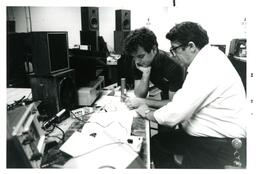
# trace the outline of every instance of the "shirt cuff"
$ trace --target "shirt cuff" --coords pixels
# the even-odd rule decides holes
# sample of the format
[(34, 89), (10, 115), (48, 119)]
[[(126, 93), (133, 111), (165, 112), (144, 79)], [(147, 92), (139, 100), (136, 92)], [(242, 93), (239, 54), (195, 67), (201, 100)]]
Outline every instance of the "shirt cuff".
[(164, 120), (164, 118), (162, 117), (164, 117), (163, 113), (167, 111), (164, 109), (164, 107), (161, 108), (155, 111), (153, 117), (154, 115), (155, 120), (160, 124), (163, 124)]

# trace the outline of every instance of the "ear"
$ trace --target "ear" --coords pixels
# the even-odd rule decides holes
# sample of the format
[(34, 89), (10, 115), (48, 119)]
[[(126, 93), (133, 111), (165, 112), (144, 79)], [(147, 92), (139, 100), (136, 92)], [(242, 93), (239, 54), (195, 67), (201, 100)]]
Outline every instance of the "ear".
[(188, 41), (188, 47), (192, 50), (190, 51), (194, 52), (198, 49), (197, 48), (194, 42), (190, 41), (189, 43)]
[(152, 50), (155, 55), (157, 53), (157, 49), (156, 45), (153, 45)]

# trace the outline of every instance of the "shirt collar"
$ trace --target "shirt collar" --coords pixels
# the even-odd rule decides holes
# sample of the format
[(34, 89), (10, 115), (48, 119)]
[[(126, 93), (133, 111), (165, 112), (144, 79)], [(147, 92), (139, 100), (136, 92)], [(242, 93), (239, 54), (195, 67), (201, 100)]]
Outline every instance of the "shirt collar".
[(208, 44), (204, 46), (198, 53), (193, 60), (189, 66), (188, 66), (187, 70), (188, 74), (190, 70), (191, 71), (192, 69), (196, 69), (197, 64), (198, 66), (198, 61), (199, 63), (201, 59), (207, 57), (206, 54), (208, 53), (207, 49), (208, 51), (210, 47), (210, 45)]

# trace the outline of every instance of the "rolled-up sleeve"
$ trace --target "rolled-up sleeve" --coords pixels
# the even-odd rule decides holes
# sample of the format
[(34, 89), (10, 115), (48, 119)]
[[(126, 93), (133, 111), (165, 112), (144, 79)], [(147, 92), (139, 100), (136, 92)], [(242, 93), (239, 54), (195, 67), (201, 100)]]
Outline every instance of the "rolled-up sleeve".
[[(158, 123), (163, 125), (174, 126), (179, 123), (185, 120), (190, 118), (208, 104), (214, 100), (216, 96), (211, 96), (216, 89), (216, 85), (218, 85), (214, 79), (213, 79), (211, 74), (201, 74), (196, 72), (192, 74), (188, 74), (182, 88), (175, 93), (173, 100), (163, 107), (159, 109), (154, 112), (154, 116)], [(211, 81), (208, 80), (211, 79)]]

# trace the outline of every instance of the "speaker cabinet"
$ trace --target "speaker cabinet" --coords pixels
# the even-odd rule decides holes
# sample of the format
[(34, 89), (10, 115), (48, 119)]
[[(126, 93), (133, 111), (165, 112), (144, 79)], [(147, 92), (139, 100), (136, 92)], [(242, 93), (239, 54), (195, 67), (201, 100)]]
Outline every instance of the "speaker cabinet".
[(47, 115), (50, 116), (59, 112), (60, 110), (65, 109), (69, 110), (74, 108), (77, 104), (77, 94), (75, 82), (75, 73), (73, 69), (68, 69), (70, 70), (65, 70), (60, 72), (54, 73), (49, 76), (38, 76), (34, 74), (31, 75), (30, 79), (33, 99), (34, 101), (41, 100), (44, 104)]
[(117, 10), (115, 11), (116, 23), (116, 30), (119, 31), (126, 31), (131, 29), (131, 23), (130, 14), (130, 10)]
[(7, 20), (7, 30), (8, 34), (10, 32), (15, 32), (16, 30), (15, 25), (15, 21), (13, 20)]
[(81, 7), (81, 18), (82, 26), (82, 30), (87, 31), (99, 31), (99, 20), (98, 7)]
[(72, 55), (70, 58), (70, 64), (71, 68), (75, 70), (76, 82), (76, 86), (79, 87), (88, 86), (88, 83), (96, 79), (96, 61), (95, 57), (89, 56), (87, 56), (84, 50), (73, 49), (73, 50), (69, 51), (73, 54)]
[(122, 54), (124, 51), (124, 41), (127, 36), (128, 35), (130, 31), (114, 31), (114, 51), (119, 54)]
[(34, 73), (37, 75), (49, 75), (56, 72), (64, 70), (69, 68), (68, 55), (68, 33), (63, 31), (64, 32), (32, 32), (32, 53), (33, 63)]
[(126, 78), (126, 88), (129, 89), (133, 89), (134, 87), (134, 81), (132, 63), (133, 59), (132, 56), (124, 54), (122, 54), (120, 59), (117, 60), (117, 76), (118, 85), (120, 85), (121, 79), (122, 78)]
[(29, 33), (8, 33), (7, 36), (7, 87), (17, 87), (15, 88), (24, 87), (29, 87), (29, 78), (28, 78), (25, 66), (28, 61), (31, 61), (31, 46), (29, 41), (30, 35)]
[(99, 31), (95, 31), (97, 30), (93, 31), (80, 31), (80, 41), (81, 45), (88, 45), (89, 47), (89, 51), (99, 51), (99, 44), (98, 39), (99, 35)]

